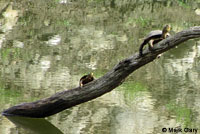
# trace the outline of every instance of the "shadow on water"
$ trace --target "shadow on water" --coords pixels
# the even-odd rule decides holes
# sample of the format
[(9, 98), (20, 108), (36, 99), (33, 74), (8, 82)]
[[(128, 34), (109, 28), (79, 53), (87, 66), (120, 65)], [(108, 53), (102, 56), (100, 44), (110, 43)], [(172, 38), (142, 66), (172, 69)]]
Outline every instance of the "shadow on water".
[(42, 118), (31, 118), (15, 116), (6, 116), (7, 118), (17, 126), (29, 131), (33, 132), (33, 134), (63, 134), (60, 130), (48, 121), (46, 119)]

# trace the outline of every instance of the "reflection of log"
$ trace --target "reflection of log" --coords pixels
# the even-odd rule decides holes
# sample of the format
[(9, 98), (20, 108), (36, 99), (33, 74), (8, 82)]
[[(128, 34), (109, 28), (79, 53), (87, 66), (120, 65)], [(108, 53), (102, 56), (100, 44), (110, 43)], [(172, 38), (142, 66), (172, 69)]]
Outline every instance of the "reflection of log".
[(30, 118), (26, 117), (12, 116), (7, 116), (8, 119), (13, 122), (16, 126), (24, 128), (24, 129), (29, 131), (29, 132), (31, 131), (37, 134), (63, 134), (60, 130), (48, 121), (46, 119)]
[(42, 117), (46, 117), (57, 113), (65, 109), (72, 107), (81, 103), (86, 102), (93, 99), (98, 97), (108, 92), (109, 92), (121, 84), (128, 75), (137, 69), (146, 64), (156, 59), (157, 55), (168, 50), (189, 39), (196, 38), (200, 37), (200, 27), (191, 27), (193, 28), (178, 33), (160, 42), (156, 45), (154, 47), (153, 52), (146, 50), (143, 52), (144, 56), (139, 58), (138, 53), (133, 55), (128, 58), (123, 60), (116, 65), (115, 67), (102, 77), (85, 85), (85, 86), (81, 88), (79, 87), (73, 89), (60, 92), (48, 98), (43, 99), (35, 102), (29, 103), (25, 103), (15, 106), (12, 107), (8, 109), (3, 112), (3, 115), (17, 115), (22, 116), (35, 117), (39, 118)]

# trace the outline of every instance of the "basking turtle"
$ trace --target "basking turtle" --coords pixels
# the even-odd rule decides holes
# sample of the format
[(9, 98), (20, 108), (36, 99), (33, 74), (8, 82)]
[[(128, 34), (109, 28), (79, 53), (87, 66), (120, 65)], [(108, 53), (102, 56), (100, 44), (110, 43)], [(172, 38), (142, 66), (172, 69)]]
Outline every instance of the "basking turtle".
[(153, 47), (153, 45), (168, 37), (169, 35), (170, 37), (169, 31), (171, 30), (171, 26), (169, 25), (165, 25), (162, 31), (160, 30), (155, 30), (150, 32), (144, 40), (142, 44), (140, 45), (139, 52), (140, 56), (143, 56), (143, 47), (147, 44), (149, 44), (149, 49), (151, 50)]
[(89, 73), (91, 74), (85, 75), (82, 77), (81, 78), (79, 84), (80, 88), (81, 87), (86, 84), (94, 80), (94, 78), (93, 73)]

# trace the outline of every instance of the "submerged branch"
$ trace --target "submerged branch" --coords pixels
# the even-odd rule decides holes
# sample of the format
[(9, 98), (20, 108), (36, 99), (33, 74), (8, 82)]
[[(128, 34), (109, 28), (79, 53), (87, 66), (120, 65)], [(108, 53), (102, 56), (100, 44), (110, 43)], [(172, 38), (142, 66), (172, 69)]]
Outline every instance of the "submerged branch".
[(112, 69), (100, 78), (89, 83), (82, 87), (78, 87), (73, 89), (63, 91), (56, 94), (48, 98), (29, 103), (25, 103), (17, 105), (5, 110), (2, 114), (6, 116), (7, 115), (12, 115), (41, 118), (49, 116), (57, 113), (61, 111), (74, 106), (88, 101), (96, 98), (106, 93), (111, 91), (122, 83), (126, 77), (139, 68), (152, 61), (156, 59), (157, 55), (162, 53), (174, 47), (187, 40), (200, 37), (200, 27), (192, 27), (191, 29), (185, 30), (174, 35), (160, 42), (154, 46), (153, 51), (146, 50), (143, 52), (144, 56), (140, 57), (138, 53), (135, 54), (125, 59), (120, 62)]

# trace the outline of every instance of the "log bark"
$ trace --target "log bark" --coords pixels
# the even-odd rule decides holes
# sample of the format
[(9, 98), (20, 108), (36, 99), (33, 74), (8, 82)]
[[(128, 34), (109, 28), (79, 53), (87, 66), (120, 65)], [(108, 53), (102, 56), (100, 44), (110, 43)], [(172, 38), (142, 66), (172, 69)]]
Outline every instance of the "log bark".
[(88, 101), (96, 98), (106, 93), (111, 91), (118, 86), (123, 83), (124, 79), (134, 71), (148, 63), (152, 62), (157, 56), (157, 55), (162, 53), (178, 45), (187, 40), (200, 37), (200, 26), (196, 26), (191, 28), (187, 30), (182, 31), (160, 42), (154, 46), (153, 51), (150, 51), (147, 49), (143, 51), (144, 56), (140, 57), (138, 53), (134, 54), (131, 56), (121, 61), (102, 77), (91, 82), (82, 87), (78, 87), (60, 92), (48, 98), (43, 99), (33, 102), (29, 103), (25, 103), (14, 106), (4, 110), (2, 114), (6, 116), (10, 115), (40, 118), (50, 116), (68, 108), (70, 108), (74, 106)]

